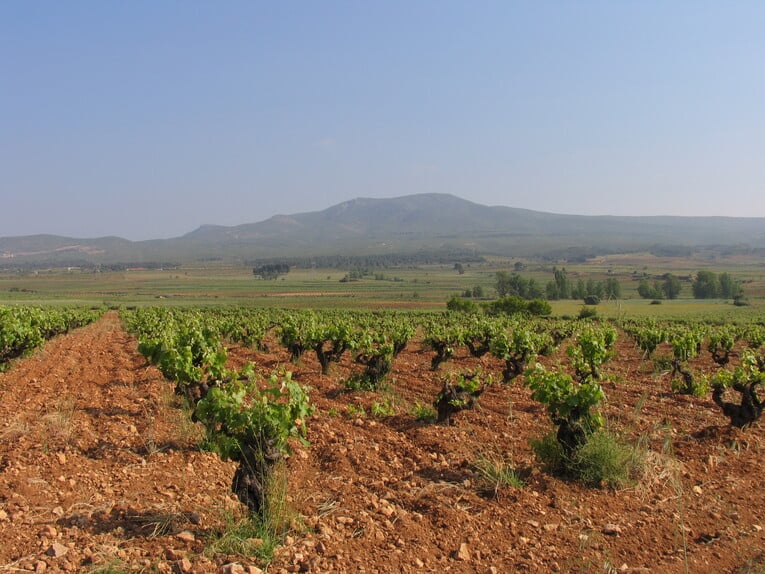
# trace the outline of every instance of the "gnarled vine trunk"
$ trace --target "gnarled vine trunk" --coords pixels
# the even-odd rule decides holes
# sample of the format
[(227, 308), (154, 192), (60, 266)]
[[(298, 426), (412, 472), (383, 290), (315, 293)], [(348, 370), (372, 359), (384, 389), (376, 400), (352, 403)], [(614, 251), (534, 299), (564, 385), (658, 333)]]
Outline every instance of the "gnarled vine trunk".
[(762, 414), (765, 404), (757, 395), (756, 388), (760, 383), (757, 381), (746, 384), (742, 383), (735, 383), (732, 388), (741, 395), (740, 404), (724, 401), (723, 396), (726, 388), (717, 385), (713, 390), (712, 399), (718, 406), (722, 408), (723, 412), (730, 420), (730, 425), (740, 428), (744, 428), (755, 422)]

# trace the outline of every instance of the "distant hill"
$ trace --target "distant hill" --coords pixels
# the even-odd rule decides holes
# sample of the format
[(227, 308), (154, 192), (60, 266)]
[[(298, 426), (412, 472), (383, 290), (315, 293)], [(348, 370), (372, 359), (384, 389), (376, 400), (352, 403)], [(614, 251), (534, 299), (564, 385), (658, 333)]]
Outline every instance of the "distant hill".
[(697, 248), (737, 249), (742, 250), (765, 249), (765, 218), (643, 216), (639, 217), (562, 215), (501, 206), (486, 206), (445, 194), (418, 194), (389, 199), (358, 198), (335, 205), (321, 211), (275, 216), (260, 222), (234, 226), (205, 225), (178, 238), (134, 242), (115, 237), (78, 239), (47, 235), (0, 238), (0, 265), (9, 266), (36, 264), (48, 265), (182, 263), (220, 259), (240, 262), (277, 258), (303, 258), (312, 256), (409, 254), (418, 253), (466, 253), (528, 257), (575, 258), (609, 253), (651, 250), (660, 253), (685, 253)]

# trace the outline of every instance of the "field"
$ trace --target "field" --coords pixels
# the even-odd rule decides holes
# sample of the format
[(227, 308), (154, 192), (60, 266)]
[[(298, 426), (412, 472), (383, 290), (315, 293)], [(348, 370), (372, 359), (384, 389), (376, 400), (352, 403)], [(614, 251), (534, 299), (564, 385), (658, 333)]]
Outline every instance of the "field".
[[(138, 342), (113, 310), (95, 323), (55, 338), (1, 375), (0, 498), (0, 568), (9, 571), (214, 572), (234, 562), (257, 572), (270, 559), (269, 571), (360, 572), (509, 572), (761, 572), (765, 545), (761, 509), (765, 507), (763, 433), (760, 424), (744, 430), (732, 428), (708, 395), (701, 398), (671, 393), (668, 373), (654, 367), (626, 333), (619, 331), (614, 358), (603, 366), (606, 426), (642, 452), (643, 465), (632, 481), (617, 488), (588, 486), (547, 473), (529, 444), (553, 429), (543, 407), (521, 381), (492, 385), (482, 394), (477, 408), (456, 414), (454, 426), (423, 421), (417, 410), (432, 403), (447, 374), (480, 370), (499, 375), (504, 363), (491, 355), (475, 358), (462, 346), (436, 371), (430, 370), (434, 351), (424, 343), (421, 329), (396, 359), (385, 385), (376, 391), (349, 391), (345, 384), (359, 368), (347, 354), (323, 376), (314, 353), (307, 353), (294, 365), (274, 330), (263, 337), (267, 352), (227, 342), (229, 367), (238, 368), (250, 361), (264, 374), (285, 365), (308, 390), (316, 410), (307, 422), (308, 447), (296, 443), (286, 464), (285, 533), (276, 549), (265, 548), (260, 534), (239, 532), (245, 512), (229, 488), (236, 465), (197, 448), (201, 430), (189, 420), (167, 380), (137, 352)], [(486, 462), (510, 464), (523, 484), (491, 483), (480, 470)], [(713, 373), (716, 367), (705, 352), (689, 363), (695, 373)], [(549, 367), (569, 362), (563, 348), (540, 361)]]
[[(586, 485), (548, 470), (530, 445), (555, 428), (521, 375), (507, 384), (499, 383), (505, 363), (489, 352), (478, 359), (459, 343), (453, 356), (433, 371), (434, 348), (427, 342), (429, 316), (438, 324), (448, 297), (479, 285), (491, 294), (497, 270), (508, 270), (507, 261), (469, 265), (461, 275), (448, 265), (389, 270), (344, 282), (345, 270), (296, 270), (273, 282), (254, 279), (249, 269), (227, 267), (102, 273), (59, 270), (29, 274), (6, 273), (0, 277), (0, 303), (114, 308), (92, 324), (55, 337), (27, 356), (13, 360), (0, 378), (0, 571), (67, 572), (298, 572), (765, 572), (765, 532), (760, 509), (765, 508), (764, 437), (761, 422), (743, 430), (731, 426), (708, 392), (701, 397), (673, 393), (667, 364), (673, 348), (665, 341), (655, 353), (665, 362), (649, 360), (620, 326), (613, 358), (603, 365), (601, 409), (608, 431), (630, 446), (641, 463), (629, 481), (615, 487)], [(239, 369), (250, 361), (264, 377), (284, 367), (307, 389), (315, 411), (306, 422), (308, 447), (294, 441), (284, 469), (283, 513), (276, 532), (255, 528), (230, 488), (237, 464), (198, 448), (204, 431), (173, 391), (174, 385), (138, 351), (139, 340), (126, 330), (130, 310), (157, 306), (169, 309), (255, 310), (262, 309), (390, 309), (405, 313), (416, 330), (378, 390), (354, 390), (348, 384), (360, 370), (350, 350), (324, 374), (313, 351), (292, 362), (276, 324), (265, 331), (262, 347), (225, 338), (228, 369)], [(762, 323), (762, 270), (758, 262), (744, 261), (711, 268), (728, 271), (742, 280), (752, 305), (738, 308), (723, 300), (697, 301), (688, 295), (654, 306), (636, 296), (635, 272), (691, 274), (700, 261), (616, 259), (569, 266), (569, 274), (600, 278), (616, 276), (623, 282), (623, 299), (599, 304), (598, 315), (624, 326), (647, 317), (670, 324), (703, 319), (719, 326)], [(446, 380), (478, 370), (495, 378), (472, 409), (455, 414), (453, 425), (435, 424), (425, 416)], [(570, 369), (569, 340), (551, 355), (537, 358), (548, 369)], [(704, 350), (687, 364), (697, 377), (712, 376), (719, 368)], [(554, 316), (576, 316), (583, 305), (577, 301), (553, 301)], [(547, 281), (549, 268), (531, 266), (523, 272)], [(747, 344), (738, 336), (731, 363), (737, 365)], [(517, 482), (506, 484), (499, 471), (511, 469)]]
[[(369, 269), (367, 274), (359, 281), (342, 281), (351, 269), (295, 269), (276, 280), (261, 280), (253, 277), (252, 268), (212, 263), (167, 270), (132, 269), (124, 271), (95, 273), (78, 269), (55, 269), (26, 272), (10, 271), (0, 272), (0, 303), (105, 305), (112, 307), (142, 305), (233, 305), (245, 307), (292, 308), (389, 308), (442, 310), (450, 296), (479, 286), (488, 298), (495, 297), (496, 272), (513, 272), (513, 260), (495, 258), (480, 263), (464, 264), (464, 274), (458, 274), (451, 265), (425, 265), (386, 269)], [(648, 255), (607, 256), (581, 264), (557, 264), (566, 268), (572, 282), (580, 278), (599, 281), (615, 277), (623, 287), (620, 301), (600, 304), (599, 311), (604, 316), (716, 317), (722, 320), (760, 314), (765, 304), (765, 262), (758, 258), (745, 259), (661, 258)], [(679, 299), (652, 306), (637, 294), (638, 279), (645, 275), (652, 279), (668, 273), (687, 278), (700, 269), (712, 269), (716, 272), (727, 272), (741, 281), (751, 307), (735, 309), (727, 300), (698, 301), (692, 298), (690, 284), (685, 280)], [(529, 263), (520, 273), (535, 280), (543, 286), (552, 279), (553, 264)], [(582, 307), (581, 300), (552, 301), (554, 315), (576, 315)]]

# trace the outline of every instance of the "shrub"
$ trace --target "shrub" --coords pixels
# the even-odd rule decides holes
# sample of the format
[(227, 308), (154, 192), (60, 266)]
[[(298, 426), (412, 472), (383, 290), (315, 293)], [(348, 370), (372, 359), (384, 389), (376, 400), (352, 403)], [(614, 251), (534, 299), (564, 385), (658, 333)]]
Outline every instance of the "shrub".
[(555, 432), (551, 432), (538, 439), (530, 439), (530, 445), (532, 450), (536, 456), (542, 463), (545, 470), (551, 474), (555, 475), (564, 473), (566, 468), (565, 459), (563, 448), (557, 439)]
[(395, 409), (393, 405), (388, 400), (384, 400), (381, 402), (373, 401), (371, 407), (371, 414), (375, 417), (382, 418), (395, 415)]
[(601, 429), (591, 434), (586, 442), (567, 454), (557, 439), (555, 432), (549, 433), (540, 439), (531, 440), (531, 447), (536, 456), (542, 463), (547, 472), (581, 482), (588, 486), (597, 487), (619, 488), (630, 483), (642, 467), (642, 455), (637, 449), (620, 441), (617, 436), (605, 429)]
[(616, 488), (623, 486), (629, 483), (640, 465), (638, 457), (634, 448), (620, 441), (617, 436), (605, 429), (601, 429), (590, 436), (587, 442), (574, 452), (568, 463), (568, 467), (575, 477), (588, 486)]
[(478, 311), (478, 306), (472, 300), (461, 297), (455, 295), (448, 300), (446, 306), (449, 311), (468, 313), (474, 313)]
[(596, 308), (591, 306), (582, 306), (578, 315), (578, 319), (595, 319), (599, 316)]
[(503, 488), (522, 488), (524, 484), (513, 464), (507, 457), (499, 455), (494, 454), (490, 455), (482, 455), (474, 464), (474, 469), (477, 475), (480, 487), (482, 492), (495, 498), (498, 497), (499, 491)]
[(430, 423), (435, 422), (437, 417), (436, 412), (433, 408), (427, 405), (424, 405), (416, 401), (412, 407), (411, 412), (415, 419), (422, 422)]

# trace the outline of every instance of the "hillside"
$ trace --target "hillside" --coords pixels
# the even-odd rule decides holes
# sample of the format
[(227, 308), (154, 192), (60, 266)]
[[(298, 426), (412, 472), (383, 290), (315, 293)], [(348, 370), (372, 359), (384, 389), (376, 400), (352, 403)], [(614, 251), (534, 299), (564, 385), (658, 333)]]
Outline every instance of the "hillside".
[(260, 222), (234, 226), (205, 225), (178, 238), (134, 242), (114, 237), (80, 239), (45, 235), (0, 238), (0, 262), (5, 266), (32, 264), (66, 265), (124, 263), (177, 263), (215, 259), (247, 261), (277, 257), (298, 257), (326, 255), (413, 253), (420, 251), (544, 257), (580, 257), (611, 252), (685, 250), (701, 247), (765, 249), (765, 218), (693, 217), (652, 216), (646, 217), (562, 215), (501, 206), (485, 206), (446, 194), (419, 194), (389, 199), (357, 198), (320, 211), (275, 216)]

